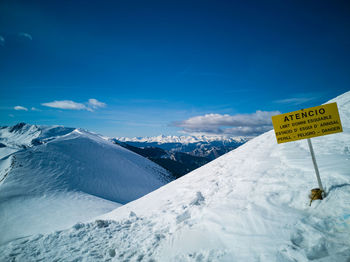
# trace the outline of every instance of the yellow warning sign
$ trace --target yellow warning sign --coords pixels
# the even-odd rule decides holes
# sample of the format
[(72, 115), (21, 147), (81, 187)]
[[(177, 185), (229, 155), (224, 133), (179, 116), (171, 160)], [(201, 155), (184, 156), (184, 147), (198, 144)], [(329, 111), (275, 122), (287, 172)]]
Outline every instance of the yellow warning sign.
[(329, 103), (331, 104), (320, 105), (322, 106), (313, 107), (279, 115), (272, 116), (272, 121), (278, 144), (303, 139), (326, 135), (341, 132), (343, 131), (342, 128), (337, 105), (336, 103)]

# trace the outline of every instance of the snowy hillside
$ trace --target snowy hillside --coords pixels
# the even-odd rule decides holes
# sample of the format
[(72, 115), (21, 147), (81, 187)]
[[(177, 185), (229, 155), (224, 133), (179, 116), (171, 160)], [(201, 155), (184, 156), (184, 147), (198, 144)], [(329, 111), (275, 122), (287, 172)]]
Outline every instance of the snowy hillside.
[(141, 198), (87, 223), (77, 223), (73, 228), (44, 235), (39, 235), (14, 241), (0, 247), (0, 252), (6, 261), (13, 259), (29, 261), (60, 259), (64, 261), (197, 261), (328, 261), (349, 262), (350, 256), (350, 91), (334, 100), (338, 104), (344, 132), (312, 139), (323, 183), (326, 188), (327, 196), (323, 201), (317, 200), (309, 206), (308, 194), (317, 184), (306, 140), (277, 145), (273, 131), (268, 132), (250, 141), (238, 148), (181, 178)]
[(121, 205), (136, 199), (158, 188), (171, 180), (167, 171), (146, 159), (117, 145), (113, 144), (97, 135), (78, 129), (59, 127), (43, 127), (20, 124), (13, 127), (1, 128), (0, 133), (0, 142), (4, 145), (2, 149), (10, 148), (14, 153), (3, 157), (0, 161), (0, 243), (4, 243), (12, 239), (38, 233), (44, 233), (74, 225), (78, 221), (86, 221), (96, 216), (112, 210)]

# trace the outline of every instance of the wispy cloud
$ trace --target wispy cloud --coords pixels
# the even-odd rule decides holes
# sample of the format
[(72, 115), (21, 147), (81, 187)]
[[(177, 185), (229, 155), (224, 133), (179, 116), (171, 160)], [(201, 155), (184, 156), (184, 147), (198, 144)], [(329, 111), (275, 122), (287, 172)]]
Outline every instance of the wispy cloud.
[(281, 104), (301, 105), (302, 104), (315, 100), (319, 99), (319, 95), (317, 94), (296, 94), (298, 95), (294, 95), (294, 97), (291, 97), (284, 99), (277, 100), (273, 101), (274, 103)]
[(85, 110), (87, 109), (85, 105), (81, 103), (79, 103), (69, 100), (63, 100), (59, 101), (56, 101), (44, 103), (40, 104), (47, 107), (62, 109), (79, 110)]
[(5, 46), (5, 38), (4, 37), (0, 35), (0, 46)]
[(97, 108), (106, 107), (106, 104), (102, 102), (101, 102), (96, 99), (95, 99), (92, 98), (88, 100), (88, 105), (95, 109)]
[(184, 132), (192, 134), (208, 134), (219, 135), (242, 136), (255, 136), (272, 129), (271, 116), (281, 113), (277, 111), (261, 111), (259, 110), (254, 113), (250, 114), (239, 114), (233, 115), (223, 114), (208, 114), (201, 116), (196, 116), (183, 121), (173, 123), (174, 126), (182, 127)]
[(81, 103), (75, 102), (71, 100), (63, 100), (44, 103), (40, 104), (47, 107), (62, 109), (73, 110), (86, 110), (91, 112), (95, 109), (101, 108), (106, 106), (106, 104), (95, 99), (91, 98), (87, 103)]
[(41, 110), (34, 107), (32, 107), (31, 110), (34, 111), (41, 111)]
[(29, 40), (33, 40), (32, 35), (29, 34), (24, 32), (21, 32), (17, 34), (19, 35), (17, 36), (28, 39)]
[(21, 111), (21, 110), (23, 111), (27, 111), (29, 110), (25, 107), (21, 106), (16, 106), (15, 105), (14, 110)]
[[(32, 35), (28, 33), (22, 32), (18, 32), (20, 33), (14, 34), (14, 36), (18, 36), (17, 37), (32, 41), (33, 39)], [(1, 35), (0, 36), (0, 46), (4, 47), (5, 45), (5, 37)], [(10, 34), (10, 36), (13, 36), (13, 34)]]

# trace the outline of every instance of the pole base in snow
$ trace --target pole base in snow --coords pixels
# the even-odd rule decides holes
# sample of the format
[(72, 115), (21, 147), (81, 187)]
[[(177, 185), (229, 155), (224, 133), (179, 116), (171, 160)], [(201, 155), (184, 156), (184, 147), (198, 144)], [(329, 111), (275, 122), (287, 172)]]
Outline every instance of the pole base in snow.
[(314, 200), (322, 200), (323, 198), (323, 190), (322, 190), (318, 188), (315, 188), (311, 190), (311, 194), (309, 195), (310, 199), (310, 207), (312, 202)]

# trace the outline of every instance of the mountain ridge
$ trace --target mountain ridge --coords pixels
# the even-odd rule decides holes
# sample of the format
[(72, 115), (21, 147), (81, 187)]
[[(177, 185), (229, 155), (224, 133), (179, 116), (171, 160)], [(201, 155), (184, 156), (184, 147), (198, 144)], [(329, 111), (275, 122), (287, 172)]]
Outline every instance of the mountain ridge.
[[(183, 143), (176, 139), (179, 137), (171, 137), (161, 136), (156, 139), (160, 141), (158, 138), (166, 137), (160, 142), (154, 142), (154, 139), (149, 140), (139, 139), (136, 141), (132, 139), (123, 142), (114, 138), (108, 140), (124, 147), (149, 159), (163, 167), (173, 174), (177, 178), (182, 176), (228, 152), (246, 143), (247, 139), (241, 139), (233, 138), (222, 140), (207, 140), (203, 139), (194, 141), (191, 137), (183, 137), (182, 141), (186, 141)], [(170, 141), (177, 141), (179, 142), (168, 142)], [(224, 139), (221, 136), (220, 139)]]
[(0, 232), (0, 244), (21, 237), (32, 234), (49, 232), (71, 226), (78, 221), (84, 221), (134, 200), (156, 189), (174, 179), (166, 170), (149, 160), (124, 148), (114, 144), (102, 138), (98, 135), (80, 129), (59, 127), (35, 126), (21, 123), (14, 126), (0, 129), (0, 140), (5, 146), (0, 149), (3, 156), (0, 160)]
[(123, 142), (129, 142), (152, 143), (156, 143), (160, 144), (171, 143), (178, 143), (185, 144), (203, 142), (211, 142), (215, 141), (230, 142), (245, 142), (252, 138), (248, 137), (237, 136), (239, 137), (219, 136), (218, 135), (214, 136), (204, 135), (190, 136), (158, 135), (159, 136), (143, 137), (135, 137), (131, 138), (125, 137), (115, 137), (116, 140)]

